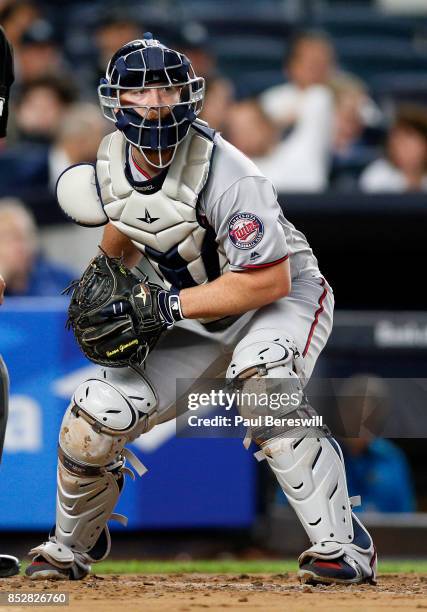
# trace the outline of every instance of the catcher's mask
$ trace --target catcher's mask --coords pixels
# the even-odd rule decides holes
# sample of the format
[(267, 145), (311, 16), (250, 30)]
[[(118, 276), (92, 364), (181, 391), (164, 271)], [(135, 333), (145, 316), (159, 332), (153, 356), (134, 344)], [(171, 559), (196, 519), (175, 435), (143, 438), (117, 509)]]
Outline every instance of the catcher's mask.
[[(127, 141), (139, 149), (145, 158), (152, 165), (162, 169), (172, 162), (178, 145), (186, 136), (190, 126), (202, 109), (205, 87), (204, 78), (197, 77), (189, 60), (184, 54), (166, 47), (153, 38), (151, 33), (145, 33), (143, 39), (131, 41), (118, 50), (111, 59), (108, 65), (105, 77), (98, 88), (98, 93), (103, 114), (109, 120), (113, 121), (118, 129), (122, 131)], [(121, 98), (121, 93), (131, 90), (145, 90), (165, 88), (172, 87), (179, 89), (180, 94), (178, 103), (149, 105), (124, 104)], [(158, 160), (147, 159), (147, 151), (158, 151)], [(172, 150), (172, 156), (163, 153)], [(156, 119), (152, 118), (155, 110)]]

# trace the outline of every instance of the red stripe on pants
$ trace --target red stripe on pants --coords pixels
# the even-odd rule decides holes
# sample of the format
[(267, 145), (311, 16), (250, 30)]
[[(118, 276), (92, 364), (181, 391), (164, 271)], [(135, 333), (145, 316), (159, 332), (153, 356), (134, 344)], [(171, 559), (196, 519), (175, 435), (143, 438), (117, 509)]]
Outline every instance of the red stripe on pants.
[(325, 287), (325, 279), (322, 278), (321, 285), (324, 289), (320, 297), (318, 302), (319, 306), (315, 313), (314, 320), (311, 326), (308, 338), (303, 351), (303, 357), (307, 354), (316, 326), (317, 326), (319, 318), (321, 314), (324, 310), (323, 303), (326, 296), (328, 292), (327, 287)]

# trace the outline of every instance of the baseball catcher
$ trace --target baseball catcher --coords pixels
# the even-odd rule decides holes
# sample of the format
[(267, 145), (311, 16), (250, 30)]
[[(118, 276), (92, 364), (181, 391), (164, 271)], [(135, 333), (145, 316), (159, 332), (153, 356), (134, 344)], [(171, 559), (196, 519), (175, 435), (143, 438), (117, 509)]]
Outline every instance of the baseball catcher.
[[(8, 115), (9, 91), (14, 80), (13, 61), (12, 50), (2, 28), (0, 26), (0, 138), (4, 138), (6, 134)], [(0, 354), (0, 463), (2, 456), (8, 416), (9, 381), (8, 372), (5, 364)], [(0, 555), (0, 577), (5, 577), (14, 575), (19, 572), (19, 566), (18, 561), (15, 557), (7, 555)], [(3, 278), (0, 274), (0, 305), (3, 301), (5, 283)]]
[[(129, 469), (126, 460), (141, 474), (144, 468), (125, 445), (156, 425), (176, 417), (176, 379), (214, 378), (224, 372), (224, 355), (229, 354), (225, 377), (235, 386), (273, 379), (302, 391), (331, 332), (334, 296), (304, 235), (284, 217), (273, 187), (254, 164), (198, 118), (203, 103), (204, 80), (196, 75), (188, 57), (159, 43), (148, 32), (143, 39), (130, 42), (113, 54), (98, 90), (102, 112), (117, 128), (100, 143), (96, 166), (85, 164), (69, 168), (58, 180), (57, 194), (60, 207), (80, 225), (106, 225), (101, 246), (105, 254), (95, 258), (73, 292), (69, 321), (86, 356), (102, 365), (96, 375), (78, 385), (64, 417), (59, 436), (58, 484), (56, 524), (47, 542), (33, 549), (34, 561), (25, 571), (29, 578), (81, 579), (90, 571), (90, 564), (106, 557), (111, 549), (107, 520), (119, 517), (113, 513)], [(289, 427), (258, 427), (249, 436), (260, 448), (256, 456), (266, 459), (312, 543), (299, 557), (299, 576), (304, 581), (358, 583), (376, 580), (376, 553), (370, 536), (351, 508), (341, 450), (333, 438), (320, 431)], [(157, 287), (129, 272), (143, 256), (161, 279)], [(296, 407), (289, 406), (276, 413), (277, 418), (296, 412)]]

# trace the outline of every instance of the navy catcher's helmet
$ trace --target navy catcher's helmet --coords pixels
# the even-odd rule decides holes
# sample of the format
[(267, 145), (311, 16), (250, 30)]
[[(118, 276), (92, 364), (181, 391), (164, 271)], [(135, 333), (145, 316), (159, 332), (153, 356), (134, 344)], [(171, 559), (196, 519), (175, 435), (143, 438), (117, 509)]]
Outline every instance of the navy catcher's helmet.
[[(143, 39), (131, 41), (116, 52), (111, 59), (107, 68), (105, 79), (102, 79), (98, 91), (101, 106), (104, 116), (115, 123), (117, 129), (122, 131), (127, 141), (139, 149), (146, 159), (146, 151), (158, 151), (158, 163), (148, 160), (150, 164), (162, 168), (167, 166), (171, 163), (178, 145), (186, 136), (190, 126), (202, 109), (205, 86), (204, 79), (196, 76), (188, 57), (179, 52), (166, 47), (153, 38), (150, 33), (145, 33)], [(165, 88), (165, 86), (180, 88), (179, 102), (172, 104), (146, 105), (124, 104), (120, 98), (123, 91)], [(163, 154), (167, 150), (172, 150), (172, 156)], [(156, 118), (152, 119), (154, 109)]]

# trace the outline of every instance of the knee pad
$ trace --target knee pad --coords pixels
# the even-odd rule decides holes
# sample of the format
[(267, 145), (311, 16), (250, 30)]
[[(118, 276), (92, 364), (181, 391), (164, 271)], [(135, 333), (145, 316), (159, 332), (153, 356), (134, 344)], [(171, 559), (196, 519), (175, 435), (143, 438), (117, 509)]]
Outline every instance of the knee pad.
[[(273, 329), (274, 330), (260, 330), (248, 335), (237, 345), (226, 375), (227, 379), (232, 381), (233, 387), (240, 390), (238, 405), (239, 412), (245, 417), (269, 415), (280, 418), (300, 409), (303, 402), (303, 383), (300, 378), (304, 364), (302, 356), (293, 340)], [(264, 410), (250, 408), (245, 404), (242, 398), (249, 397), (254, 394), (260, 396), (261, 393), (268, 395), (270, 401), (274, 393), (281, 396), (285, 393), (292, 401), (279, 405), (273, 409), (267, 406)], [(243, 444), (248, 447), (252, 438), (259, 444), (267, 439), (273, 438), (278, 427), (264, 425), (249, 428)]]
[(238, 343), (233, 353), (233, 357), (226, 374), (227, 379), (259, 377), (274, 378), (282, 378), (295, 375), (301, 379), (305, 361), (292, 338), (273, 329), (262, 329), (247, 335), (242, 341)]
[(117, 456), (126, 444), (153, 427), (157, 419), (157, 401), (155, 393), (148, 381), (141, 377), (137, 389), (124, 382), (117, 383), (117, 373), (113, 382), (108, 380), (108, 370), (103, 369), (100, 377), (89, 379), (78, 386), (63, 420), (60, 435), (60, 448), (72, 458), (89, 465), (104, 466), (116, 460)]
[(81, 416), (90, 422), (95, 431), (100, 431), (114, 435), (126, 434), (131, 440), (152, 428), (156, 422), (156, 415), (157, 399), (154, 391), (147, 379), (141, 376), (136, 384), (130, 384), (124, 376), (121, 381), (119, 373), (115, 372), (114, 381), (109, 379), (110, 370), (102, 369), (100, 377), (89, 379), (77, 387), (72, 401), (74, 405), (74, 413)]

